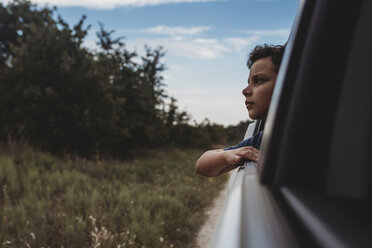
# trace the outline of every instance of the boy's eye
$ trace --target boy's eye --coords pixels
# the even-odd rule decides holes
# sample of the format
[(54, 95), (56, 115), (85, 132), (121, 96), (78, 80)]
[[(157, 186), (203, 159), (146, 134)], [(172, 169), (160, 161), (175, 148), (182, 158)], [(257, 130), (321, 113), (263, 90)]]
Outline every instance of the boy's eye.
[(257, 85), (264, 83), (266, 80), (262, 78), (258, 78), (254, 80), (254, 83)]

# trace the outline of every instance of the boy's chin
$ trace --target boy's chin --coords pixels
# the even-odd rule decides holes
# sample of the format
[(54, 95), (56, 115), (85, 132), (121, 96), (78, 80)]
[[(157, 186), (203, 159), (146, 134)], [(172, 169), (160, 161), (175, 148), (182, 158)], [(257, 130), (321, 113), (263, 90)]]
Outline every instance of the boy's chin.
[(253, 120), (257, 120), (258, 118), (258, 116), (253, 113), (248, 113), (249, 118)]
[(249, 118), (253, 120), (264, 120), (266, 119), (266, 115), (259, 115), (252, 113), (253, 114), (248, 114)]

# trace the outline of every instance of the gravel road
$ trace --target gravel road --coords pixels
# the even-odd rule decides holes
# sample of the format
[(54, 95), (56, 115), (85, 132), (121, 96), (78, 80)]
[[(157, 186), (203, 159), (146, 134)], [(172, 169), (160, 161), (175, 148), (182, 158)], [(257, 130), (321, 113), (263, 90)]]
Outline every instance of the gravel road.
[(213, 201), (210, 207), (206, 210), (206, 214), (207, 216), (206, 221), (202, 227), (201, 228), (196, 238), (196, 244), (194, 248), (204, 248), (208, 247), (209, 242), (213, 233), (215, 227), (218, 221), (219, 215), (221, 213), (226, 194), (227, 190), (227, 183), (225, 187), (222, 191), (221, 191), (217, 198)]

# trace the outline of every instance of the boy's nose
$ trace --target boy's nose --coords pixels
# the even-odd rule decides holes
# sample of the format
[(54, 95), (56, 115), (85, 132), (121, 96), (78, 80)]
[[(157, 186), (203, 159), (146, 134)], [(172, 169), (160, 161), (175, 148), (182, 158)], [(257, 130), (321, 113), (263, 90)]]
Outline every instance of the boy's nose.
[(242, 91), (242, 94), (245, 96), (253, 94), (252, 93), (251, 88), (250, 90), (249, 86), (245, 87)]

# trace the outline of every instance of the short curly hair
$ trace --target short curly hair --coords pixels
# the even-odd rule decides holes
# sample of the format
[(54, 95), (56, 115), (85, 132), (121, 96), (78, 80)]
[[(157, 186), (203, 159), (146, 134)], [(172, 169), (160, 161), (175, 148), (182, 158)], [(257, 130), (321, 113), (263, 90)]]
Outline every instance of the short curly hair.
[(266, 44), (261, 45), (257, 45), (251, 52), (249, 55), (247, 63), (248, 68), (251, 69), (252, 65), (259, 59), (267, 57), (271, 57), (274, 67), (276, 73), (278, 73), (283, 55), (285, 47), (285, 45), (271, 45), (264, 43)]

